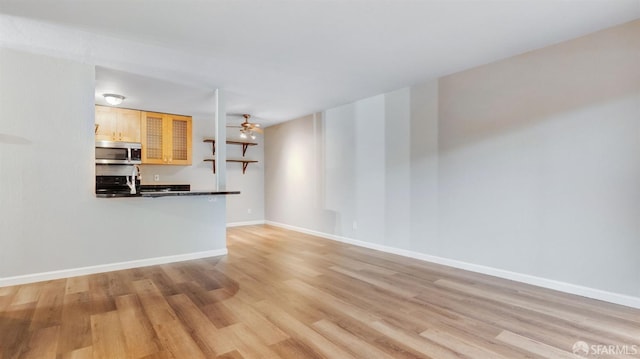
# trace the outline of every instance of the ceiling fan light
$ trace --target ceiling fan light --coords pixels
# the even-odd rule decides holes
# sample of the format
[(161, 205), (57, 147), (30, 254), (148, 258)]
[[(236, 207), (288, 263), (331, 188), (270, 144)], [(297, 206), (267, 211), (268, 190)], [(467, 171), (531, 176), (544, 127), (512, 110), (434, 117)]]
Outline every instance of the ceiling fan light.
[(254, 134), (252, 134), (250, 135), (251, 139), (255, 140), (256, 139), (256, 135)]
[(112, 105), (118, 105), (122, 103), (125, 98), (124, 96), (116, 94), (106, 93), (102, 95), (105, 98), (106, 102)]
[(240, 136), (240, 138), (246, 139), (247, 137), (247, 135), (243, 132), (245, 131), (241, 131)]

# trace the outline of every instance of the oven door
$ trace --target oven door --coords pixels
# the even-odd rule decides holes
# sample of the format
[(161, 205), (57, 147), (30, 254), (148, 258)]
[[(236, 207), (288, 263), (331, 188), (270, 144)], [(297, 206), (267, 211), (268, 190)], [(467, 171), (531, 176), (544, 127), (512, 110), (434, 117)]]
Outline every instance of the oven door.
[(105, 198), (116, 197), (131, 197), (140, 196), (140, 180), (135, 179), (136, 194), (132, 194), (130, 189), (127, 184), (127, 176), (96, 176), (96, 184), (95, 191), (97, 197)]
[[(97, 197), (124, 197), (139, 196), (140, 192), (140, 181), (137, 168), (133, 165), (96, 165), (96, 175), (95, 190)], [(130, 181), (134, 181), (135, 185), (135, 193), (131, 195), (131, 189), (128, 184)]]

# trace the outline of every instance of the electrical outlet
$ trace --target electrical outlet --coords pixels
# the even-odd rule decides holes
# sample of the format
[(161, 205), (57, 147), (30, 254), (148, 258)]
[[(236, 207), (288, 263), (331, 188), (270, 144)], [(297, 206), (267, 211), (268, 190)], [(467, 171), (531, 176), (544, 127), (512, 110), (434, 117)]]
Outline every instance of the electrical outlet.
[(248, 210), (247, 208), (247, 213), (250, 214), (252, 214), (252, 210), (250, 207)]
[(154, 174), (154, 178), (153, 176), (155, 182), (156, 182), (160, 181), (160, 177), (159, 174)]
[(358, 229), (357, 222), (355, 221), (353, 221), (352, 228), (353, 226), (353, 230), (357, 230)]

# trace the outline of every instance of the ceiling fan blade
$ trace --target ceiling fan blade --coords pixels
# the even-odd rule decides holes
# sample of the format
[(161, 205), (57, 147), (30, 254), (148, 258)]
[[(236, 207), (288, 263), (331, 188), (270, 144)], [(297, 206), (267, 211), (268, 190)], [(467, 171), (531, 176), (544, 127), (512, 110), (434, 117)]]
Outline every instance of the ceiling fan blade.
[(263, 134), (264, 132), (264, 130), (260, 128), (253, 128), (252, 131)]
[(250, 122), (249, 120), (253, 117), (249, 114), (227, 113), (226, 115), (229, 117), (243, 117), (244, 121), (237, 126), (235, 125), (227, 125), (227, 127), (231, 127), (242, 128), (242, 129), (251, 131), (255, 130), (256, 132), (263, 133), (263, 132), (258, 130), (258, 128), (262, 126), (258, 123)]

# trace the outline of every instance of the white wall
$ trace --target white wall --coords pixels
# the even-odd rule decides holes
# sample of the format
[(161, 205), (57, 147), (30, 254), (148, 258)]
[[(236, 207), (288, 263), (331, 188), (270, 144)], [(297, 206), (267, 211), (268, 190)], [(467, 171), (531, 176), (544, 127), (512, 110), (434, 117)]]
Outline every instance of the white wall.
[(265, 132), (265, 214), (271, 214), (270, 219), (277, 221), (291, 221), (307, 228), (332, 230), (334, 220), (330, 209), (324, 212), (324, 206), (317, 195), (319, 186), (318, 178), (315, 171), (318, 163), (321, 159), (317, 154), (317, 145), (322, 140), (320, 136), (315, 136), (314, 125), (317, 120), (312, 115), (298, 120), (291, 121), (275, 126), (268, 127)]
[[(383, 94), (267, 129), (265, 156), (266, 219), (273, 222), (388, 247), (494, 269), (562, 283), (640, 298), (640, 161), (640, 20), (615, 28), (390, 93)], [(333, 221), (328, 226), (326, 212)], [(318, 151), (317, 142), (322, 143), (322, 151)]]
[(411, 115), (410, 124), (410, 153), (409, 157), (410, 167), (410, 189), (411, 193), (410, 216), (411, 243), (409, 248), (422, 253), (435, 253), (439, 248), (438, 212), (438, 81), (431, 81), (410, 88), (410, 103), (409, 107)]
[(439, 255), (607, 290), (640, 296), (640, 163), (640, 21), (439, 79), (439, 216), (441, 249)]
[(225, 249), (225, 197), (168, 198), (148, 199), (137, 198), (101, 199), (94, 196), (94, 69), (92, 65), (0, 48), (0, 248), (0, 280), (16, 276), (142, 259)]

